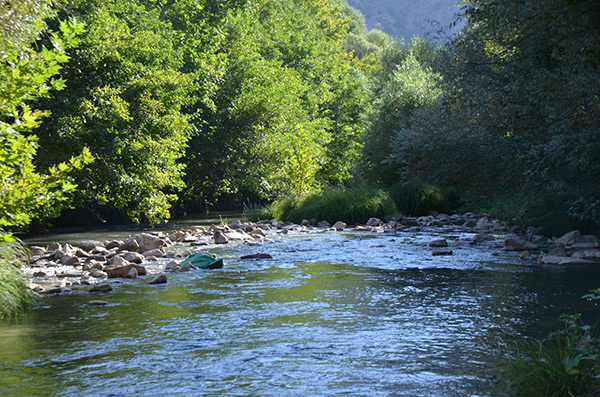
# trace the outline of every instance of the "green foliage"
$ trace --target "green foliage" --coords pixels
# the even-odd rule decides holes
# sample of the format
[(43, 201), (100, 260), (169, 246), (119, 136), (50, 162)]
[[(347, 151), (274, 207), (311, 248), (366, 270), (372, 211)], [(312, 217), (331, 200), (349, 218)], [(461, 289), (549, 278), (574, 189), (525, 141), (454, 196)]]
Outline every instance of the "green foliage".
[[(441, 77), (430, 68), (422, 65), (411, 50), (394, 71), (384, 84), (374, 104), (365, 140), (364, 154), (369, 164), (368, 169), (369, 173), (376, 181), (389, 185), (401, 178), (402, 168), (397, 166), (403, 164), (404, 160), (401, 153), (396, 152), (405, 144), (405, 135), (411, 131), (413, 114), (420, 108), (433, 106), (439, 99), (442, 91), (437, 87)], [(415, 44), (420, 42), (416, 39)]]
[[(596, 328), (583, 323), (579, 315), (570, 315), (562, 314), (561, 319), (565, 324), (564, 329), (552, 333), (542, 340), (529, 340), (517, 342), (508, 360), (501, 368), (503, 376), (509, 383), (508, 391), (513, 395), (529, 396), (533, 395), (546, 396), (586, 396), (597, 395), (600, 391), (600, 339), (597, 335)], [(594, 299), (599, 299), (598, 290), (593, 290), (583, 298)]]
[(211, 101), (196, 121), (197, 132), (192, 139), (187, 153), (189, 194), (213, 201), (223, 193), (234, 194), (240, 191), (249, 192), (265, 199), (288, 193), (303, 194), (350, 177), (350, 166), (359, 154), (366, 97), (366, 80), (356, 62), (343, 48), (347, 25), (339, 4), (325, 0), (298, 1), (290, 0), (280, 1), (263, 0), (250, 3), (244, 8), (229, 14), (222, 28), (223, 38), (219, 50), (225, 57), (221, 76)]
[[(197, 75), (183, 72), (186, 47), (177, 44), (180, 37), (169, 21), (160, 19), (161, 8), (140, 1), (98, 2), (91, 0), (71, 1), (68, 11), (81, 17), (89, 28), (82, 38), (81, 45), (72, 51), (64, 75), (68, 83), (61, 95), (42, 103), (54, 113), (51, 121), (40, 128), (40, 160), (43, 165), (51, 164), (87, 146), (96, 160), (95, 166), (77, 173), (78, 204), (91, 207), (95, 204), (111, 204), (127, 213), (132, 220), (156, 222), (169, 218), (170, 205), (177, 197), (174, 193), (183, 187), (182, 179), (184, 166), (179, 160), (184, 156), (186, 143), (193, 128), (190, 122), (191, 115), (182, 112), (184, 106), (191, 102), (191, 92), (195, 87)], [(167, 14), (174, 13), (190, 2), (177, 2), (177, 6)]]
[[(43, 18), (53, 15), (48, 2), (27, 0), (22, 2), (8, 1), (0, 4), (0, 17), (7, 28), (0, 31), (0, 77), (0, 228), (19, 230), (26, 228), (33, 219), (47, 219), (57, 216), (62, 208), (68, 206), (76, 186), (70, 174), (81, 169), (92, 161), (92, 157), (85, 146), (60, 162), (51, 163), (43, 174), (37, 169), (34, 162), (38, 145), (38, 138), (29, 132), (40, 125), (41, 119), (50, 113), (32, 109), (25, 102), (48, 95), (50, 90), (64, 88), (64, 80), (55, 78), (64, 63), (68, 60), (65, 50), (79, 44), (79, 36), (83, 31), (83, 24), (75, 21), (61, 21), (57, 32), (47, 32)], [(49, 39), (48, 45), (38, 45), (36, 49), (32, 47), (32, 42), (41, 38), (44, 33)]]
[(12, 316), (22, 312), (32, 305), (32, 295), (30, 290), (22, 273), (19, 268), (21, 259), (27, 256), (27, 250), (24, 245), (19, 242), (7, 237), (3, 231), (0, 231), (0, 319), (6, 317)]
[(339, 220), (352, 224), (364, 223), (373, 216), (384, 220), (398, 213), (393, 201), (385, 191), (376, 189), (363, 188), (342, 190), (333, 189), (313, 194), (300, 198), (293, 196), (285, 197), (276, 201), (272, 206), (272, 212), (276, 219), (283, 221), (287, 220), (299, 223), (304, 219), (326, 220), (332, 224)]

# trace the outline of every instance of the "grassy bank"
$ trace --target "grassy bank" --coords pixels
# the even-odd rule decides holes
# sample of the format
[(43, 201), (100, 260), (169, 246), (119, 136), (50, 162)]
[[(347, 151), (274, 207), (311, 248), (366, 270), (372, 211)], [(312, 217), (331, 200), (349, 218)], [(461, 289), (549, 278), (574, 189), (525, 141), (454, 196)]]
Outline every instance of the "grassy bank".
[(393, 201), (387, 192), (379, 189), (369, 188), (330, 190), (301, 197), (293, 196), (287, 196), (279, 199), (267, 207), (255, 209), (248, 214), (249, 219), (253, 220), (274, 218), (281, 221), (288, 221), (299, 223), (304, 219), (327, 220), (330, 224), (340, 220), (350, 224), (365, 223), (371, 216), (383, 219), (396, 215), (398, 211)]
[(0, 241), (0, 318), (8, 317), (22, 312), (31, 306), (32, 302), (32, 297), (31, 292), (20, 269), (20, 258), (25, 255), (25, 248), (21, 243), (14, 241)]

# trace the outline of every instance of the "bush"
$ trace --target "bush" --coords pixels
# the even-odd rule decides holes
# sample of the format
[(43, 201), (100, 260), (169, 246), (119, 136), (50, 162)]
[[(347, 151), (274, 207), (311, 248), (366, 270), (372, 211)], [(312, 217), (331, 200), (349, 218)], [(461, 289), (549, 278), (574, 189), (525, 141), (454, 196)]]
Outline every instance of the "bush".
[(431, 186), (420, 186), (413, 182), (401, 182), (393, 185), (389, 188), (389, 192), (399, 211), (404, 214), (416, 216), (424, 215), (430, 210), (436, 210), (440, 212), (449, 212), (459, 209), (461, 198), (457, 190), (443, 190), (439, 188)]
[(20, 242), (3, 240), (2, 235), (0, 235), (0, 318), (11, 316), (22, 312), (31, 306), (32, 302), (32, 297), (31, 292), (27, 285), (24, 277), (19, 268), (20, 264), (20, 258), (26, 255), (26, 249)]
[[(552, 333), (546, 338), (542, 340), (523, 341), (515, 343), (515, 348), (506, 364), (501, 369), (504, 377), (509, 383), (509, 395), (538, 396), (588, 396), (600, 394), (600, 341), (594, 327), (584, 324), (581, 320), (579, 315), (568, 315), (564, 314), (560, 317), (565, 324), (564, 329)], [(584, 297), (599, 299), (598, 290)]]
[(279, 200), (273, 204), (272, 209), (276, 219), (292, 221), (298, 223), (305, 219), (327, 220), (330, 224), (340, 220), (350, 224), (365, 223), (371, 216), (384, 219), (397, 214), (397, 208), (387, 192), (378, 189), (362, 188), (343, 190), (331, 190), (306, 196), (300, 199), (286, 198)]

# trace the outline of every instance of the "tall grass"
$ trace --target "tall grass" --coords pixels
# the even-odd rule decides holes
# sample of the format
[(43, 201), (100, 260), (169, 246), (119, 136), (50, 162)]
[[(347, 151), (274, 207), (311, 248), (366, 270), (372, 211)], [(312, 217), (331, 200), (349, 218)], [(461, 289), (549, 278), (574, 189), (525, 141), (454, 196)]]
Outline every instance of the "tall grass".
[(21, 258), (26, 256), (27, 251), (23, 244), (17, 241), (3, 241), (0, 238), (0, 318), (11, 316), (22, 312), (31, 306), (32, 302), (32, 294), (26, 283), (24, 276), (20, 269), (21, 262)]
[(277, 220), (287, 220), (298, 223), (305, 219), (327, 220), (330, 224), (340, 220), (350, 224), (364, 223), (371, 217), (384, 219), (397, 214), (397, 208), (387, 192), (378, 189), (366, 188), (357, 188), (344, 190), (329, 190), (319, 193), (312, 194), (301, 198), (291, 197), (285, 197), (276, 201), (272, 206), (272, 212)]
[(600, 339), (596, 338), (594, 328), (582, 323), (578, 315), (563, 315), (565, 329), (552, 333), (542, 340), (529, 340), (517, 342), (514, 349), (506, 363), (500, 368), (504, 377), (508, 382), (508, 391), (510, 395), (525, 396), (600, 396)]

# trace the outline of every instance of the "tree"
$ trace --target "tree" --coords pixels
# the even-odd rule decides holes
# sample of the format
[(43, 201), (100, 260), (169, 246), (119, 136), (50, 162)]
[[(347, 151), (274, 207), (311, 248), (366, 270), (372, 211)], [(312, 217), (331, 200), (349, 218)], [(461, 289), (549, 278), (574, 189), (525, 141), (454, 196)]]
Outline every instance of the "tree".
[[(64, 63), (69, 60), (65, 50), (78, 44), (77, 35), (83, 33), (83, 25), (74, 20), (60, 22), (59, 32), (48, 32), (43, 19), (54, 14), (48, 1), (25, 0), (3, 2), (0, 6), (0, 59), (0, 107), (2, 111), (0, 117), (0, 227), (15, 230), (25, 229), (33, 219), (43, 220), (56, 216), (69, 202), (76, 187), (70, 174), (91, 162), (92, 158), (86, 147), (80, 148), (78, 155), (66, 158), (66, 162), (53, 163), (45, 172), (39, 172), (34, 163), (38, 144), (38, 136), (29, 133), (41, 124), (41, 119), (50, 113), (31, 109), (27, 102), (48, 95), (51, 89), (59, 90), (64, 87), (64, 80), (55, 78)], [(36, 49), (31, 45), (36, 41), (40, 41), (44, 35), (47, 39), (47, 44), (38, 44)]]

